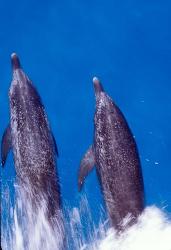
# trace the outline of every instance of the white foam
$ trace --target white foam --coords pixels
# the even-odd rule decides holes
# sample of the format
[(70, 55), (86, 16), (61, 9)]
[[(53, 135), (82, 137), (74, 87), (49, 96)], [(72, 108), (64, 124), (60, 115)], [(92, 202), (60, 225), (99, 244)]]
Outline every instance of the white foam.
[[(70, 208), (69, 206), (65, 205), (66, 215), (66, 234), (68, 238), (68, 247), (65, 249), (80, 250), (171, 250), (171, 222), (163, 211), (154, 206), (146, 208), (143, 214), (139, 218), (137, 224), (131, 227), (118, 236), (115, 230), (109, 227), (108, 221), (102, 220), (97, 227), (94, 225), (93, 220), (87, 199), (84, 196), (81, 200), (79, 207)], [(57, 250), (61, 250), (61, 246), (63, 239), (63, 233), (59, 230), (60, 225), (56, 224), (56, 230), (53, 230), (49, 224), (44, 213), (44, 203), (40, 208), (36, 216), (33, 212), (28, 200), (24, 200), (24, 201), (27, 206), (23, 206), (23, 200), (27, 197), (23, 197), (21, 192), (15, 204), (14, 209), (9, 199), (5, 201), (6, 204), (12, 212), (12, 216), (3, 223), (2, 232), (2, 244), (3, 250)], [(4, 196), (3, 194), (2, 199), (4, 204)], [(7, 209), (3, 204), (2, 208)], [(6, 215), (11, 215), (7, 211)]]
[(101, 241), (100, 240), (96, 249), (101, 250), (105, 249), (106, 250), (171, 250), (171, 224), (162, 211), (155, 207), (148, 207), (143, 214), (139, 219), (138, 223), (126, 231), (117, 238), (115, 231), (111, 229), (108, 230), (105, 237)]

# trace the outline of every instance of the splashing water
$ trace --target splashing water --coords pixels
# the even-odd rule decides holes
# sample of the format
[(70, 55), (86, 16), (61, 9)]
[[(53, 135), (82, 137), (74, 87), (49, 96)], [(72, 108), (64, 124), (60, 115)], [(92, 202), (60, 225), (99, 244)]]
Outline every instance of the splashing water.
[(104, 238), (100, 241), (97, 240), (97, 246), (93, 249), (104, 250), (171, 250), (171, 222), (169, 222), (165, 215), (161, 210), (154, 206), (152, 207), (147, 207), (144, 212), (140, 217), (138, 223), (127, 230), (118, 237), (115, 231), (111, 229), (107, 231)]
[[(139, 218), (137, 224), (124, 231), (122, 234), (118, 235), (115, 230), (109, 227), (108, 221), (101, 220), (98, 227), (94, 225), (87, 199), (83, 197), (78, 208), (70, 208), (66, 204), (65, 208), (65, 212), (66, 226), (65, 224), (66, 240), (65, 249), (80, 250), (171, 250), (171, 223), (164, 212), (154, 206), (146, 208), (143, 214)], [(56, 221), (56, 226), (52, 229), (45, 215), (44, 203), (42, 203), (35, 216), (31, 207), (21, 192), (18, 192), (15, 201), (15, 205), (13, 205), (9, 198), (9, 188), (7, 188), (2, 196), (2, 213), (5, 214), (2, 225), (2, 246), (3, 250), (61, 250), (64, 239), (63, 231), (60, 230), (60, 226)]]
[(5, 214), (2, 225), (2, 250), (39, 250), (41, 249), (46, 250), (50, 250), (63, 249), (64, 241), (64, 235), (63, 224), (59, 222), (56, 217), (53, 221), (53, 225), (48, 219), (47, 214), (46, 203), (43, 199), (39, 207), (35, 210), (31, 204), (29, 200), (28, 193), (27, 194), (17, 186), (15, 186), (16, 196), (14, 207), (9, 197), (10, 190), (7, 186), (5, 193), (5, 200), (2, 194), (2, 214)]

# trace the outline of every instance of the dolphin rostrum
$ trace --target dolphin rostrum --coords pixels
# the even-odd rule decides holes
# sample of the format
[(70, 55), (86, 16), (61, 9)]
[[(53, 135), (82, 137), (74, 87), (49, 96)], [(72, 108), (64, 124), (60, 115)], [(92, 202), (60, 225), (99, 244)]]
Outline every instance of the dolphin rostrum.
[(104, 90), (97, 77), (93, 78), (96, 100), (96, 110), (94, 120), (94, 141), (84, 156), (80, 164), (78, 183), (79, 191), (82, 187), (85, 179), (88, 174), (96, 164), (96, 170), (101, 186), (108, 213), (110, 218), (111, 224), (119, 231), (124, 229), (124, 219), (127, 219), (127, 225), (131, 225), (136, 222), (138, 216), (143, 211), (144, 205), (144, 188), (140, 161), (135, 140), (124, 116), (120, 110)]

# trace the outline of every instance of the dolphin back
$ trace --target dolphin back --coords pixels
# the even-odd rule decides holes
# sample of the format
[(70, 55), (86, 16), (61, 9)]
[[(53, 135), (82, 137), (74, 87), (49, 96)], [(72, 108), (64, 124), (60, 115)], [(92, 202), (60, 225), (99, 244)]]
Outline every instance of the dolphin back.
[[(124, 219), (126, 219), (128, 225), (134, 224), (143, 210), (144, 206), (144, 189), (142, 173), (140, 161), (137, 146), (135, 140), (127, 122), (122, 112), (112, 100), (105, 92), (101, 84), (99, 86), (96, 78), (95, 84), (96, 102), (96, 110), (94, 120), (94, 141), (92, 147), (91, 154), (87, 160), (87, 156), (90, 151), (88, 150), (81, 162), (79, 180), (79, 185), (83, 185), (87, 173), (84, 169), (87, 163), (89, 172), (96, 164), (96, 169), (102, 191), (111, 223), (115, 227), (119, 230), (123, 228)], [(89, 159), (95, 159), (93, 161)]]

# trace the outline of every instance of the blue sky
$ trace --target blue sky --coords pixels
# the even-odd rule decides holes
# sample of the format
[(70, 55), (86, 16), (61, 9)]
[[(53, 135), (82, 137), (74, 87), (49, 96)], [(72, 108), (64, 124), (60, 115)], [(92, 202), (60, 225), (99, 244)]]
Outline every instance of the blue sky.
[[(93, 76), (97, 75), (103, 83), (105, 89), (123, 111), (136, 138), (141, 159), (145, 185), (147, 205), (155, 204), (171, 212), (171, 132), (171, 69), (171, 2), (158, 0), (138, 1), (129, 0), (125, 1), (96, 1), (31, 1), (1, 1), (0, 32), (0, 117), (1, 121), (0, 132), (1, 136), (9, 121), (8, 94), (11, 78), (10, 54), (15, 51), (19, 55), (24, 69), (33, 81), (41, 95), (59, 148), (58, 168), (61, 181), (63, 200), (72, 206), (76, 206), (80, 196), (77, 191), (77, 173), (80, 160), (82, 156), (92, 142), (93, 134), (93, 120), (95, 101), (92, 80)], [(97, 211), (102, 199), (95, 171), (87, 179), (85, 188), (92, 211)], [(14, 176), (14, 167), (11, 155), (2, 174), (4, 182)], [(94, 212), (95, 220), (98, 214)]]

